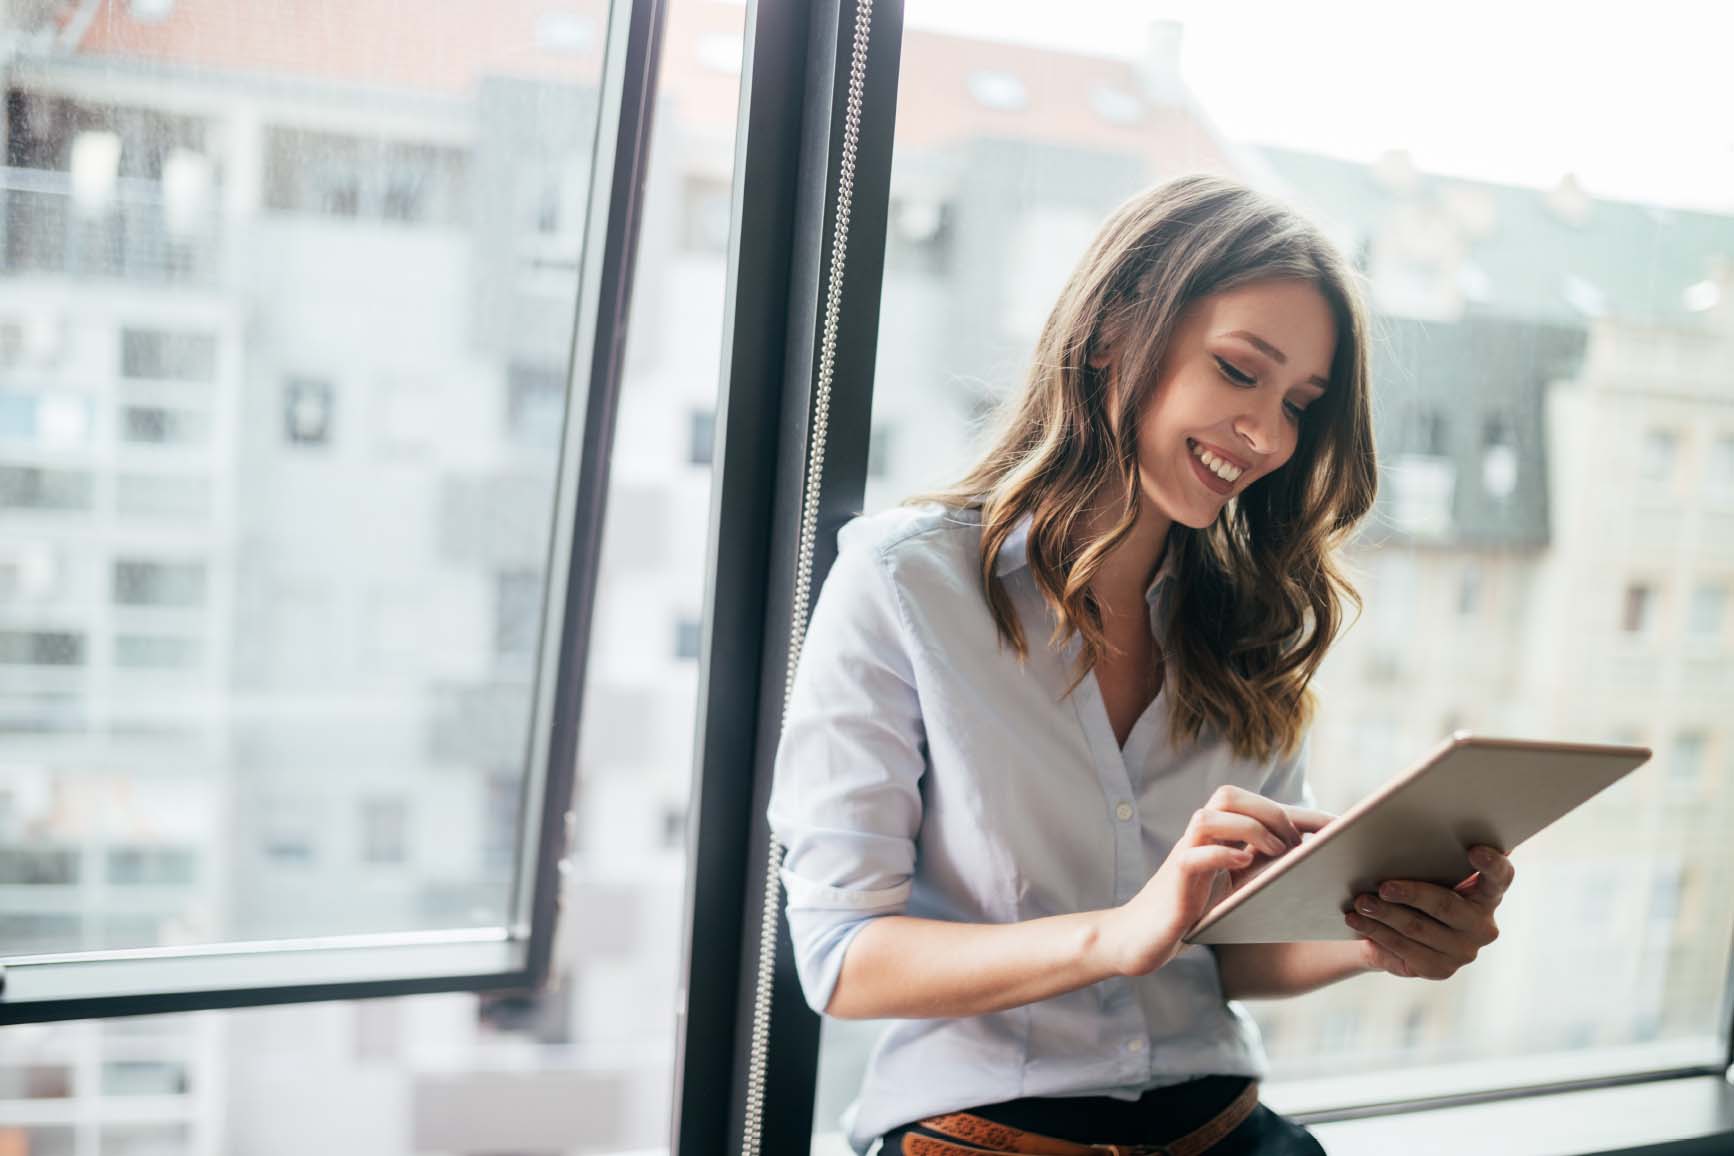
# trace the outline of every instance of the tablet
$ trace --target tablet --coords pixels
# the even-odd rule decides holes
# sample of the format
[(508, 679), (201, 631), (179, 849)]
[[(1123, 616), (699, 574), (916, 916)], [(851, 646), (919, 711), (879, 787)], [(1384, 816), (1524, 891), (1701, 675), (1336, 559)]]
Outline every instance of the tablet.
[(1474, 845), (1492, 845), (1508, 854), (1520, 843), (1649, 760), (1652, 752), (1645, 747), (1494, 738), (1457, 730), (1411, 768), (1350, 808), (1292, 851), (1271, 861), (1212, 906), (1184, 938), (1187, 943), (1217, 944), (1355, 939), (1358, 934), (1343, 921), (1356, 895), (1376, 891), (1379, 884), (1390, 879), (1423, 880), (1452, 888), (1474, 872), (1466, 853)]

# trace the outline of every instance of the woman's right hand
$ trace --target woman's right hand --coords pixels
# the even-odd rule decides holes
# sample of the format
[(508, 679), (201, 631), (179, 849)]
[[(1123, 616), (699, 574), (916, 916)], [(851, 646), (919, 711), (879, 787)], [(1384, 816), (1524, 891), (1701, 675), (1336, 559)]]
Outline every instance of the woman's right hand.
[(1118, 975), (1143, 976), (1162, 966), (1180, 950), (1182, 937), (1210, 907), (1219, 871), (1229, 871), (1229, 889), (1295, 847), (1336, 817), (1324, 812), (1282, 804), (1245, 789), (1225, 784), (1214, 792), (1204, 807), (1194, 813), (1184, 834), (1143, 889), (1127, 903), (1104, 913), (1099, 944)]

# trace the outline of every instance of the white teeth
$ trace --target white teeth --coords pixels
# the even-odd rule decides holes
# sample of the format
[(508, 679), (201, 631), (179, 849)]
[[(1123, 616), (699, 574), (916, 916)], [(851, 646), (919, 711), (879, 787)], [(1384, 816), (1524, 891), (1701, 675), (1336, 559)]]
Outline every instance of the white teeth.
[(1192, 451), (1211, 471), (1224, 480), (1232, 483), (1245, 471), (1225, 461), (1192, 442)]

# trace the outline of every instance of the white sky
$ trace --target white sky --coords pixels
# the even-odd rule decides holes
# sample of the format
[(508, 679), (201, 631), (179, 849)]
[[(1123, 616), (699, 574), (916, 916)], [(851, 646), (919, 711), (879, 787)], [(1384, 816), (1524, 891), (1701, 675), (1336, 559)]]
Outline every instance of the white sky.
[(1582, 3), (1471, 0), (1296, 3), (1241, 0), (906, 0), (907, 26), (1124, 57), (1141, 53), (1150, 20), (1166, 17), (1183, 22), (1181, 75), (1212, 117), (1230, 137), (1370, 161), (1386, 148), (1406, 147), (1420, 169), (1534, 186), (1552, 185), (1567, 170), (1593, 195), (1734, 212), (1734, 4), (1658, 0), (1616, 11)]

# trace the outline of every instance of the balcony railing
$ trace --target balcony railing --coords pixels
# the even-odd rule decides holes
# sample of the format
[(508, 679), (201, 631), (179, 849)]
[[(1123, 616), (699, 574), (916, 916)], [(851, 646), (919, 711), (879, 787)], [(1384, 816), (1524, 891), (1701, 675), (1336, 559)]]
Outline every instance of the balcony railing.
[(0, 273), (8, 276), (54, 274), (84, 278), (107, 278), (159, 285), (211, 285), (218, 275), (219, 219), (214, 209), (187, 210), (167, 203), (160, 182), (135, 178), (118, 178), (103, 205), (92, 207), (78, 204), (70, 173), (20, 168), (0, 168)]

